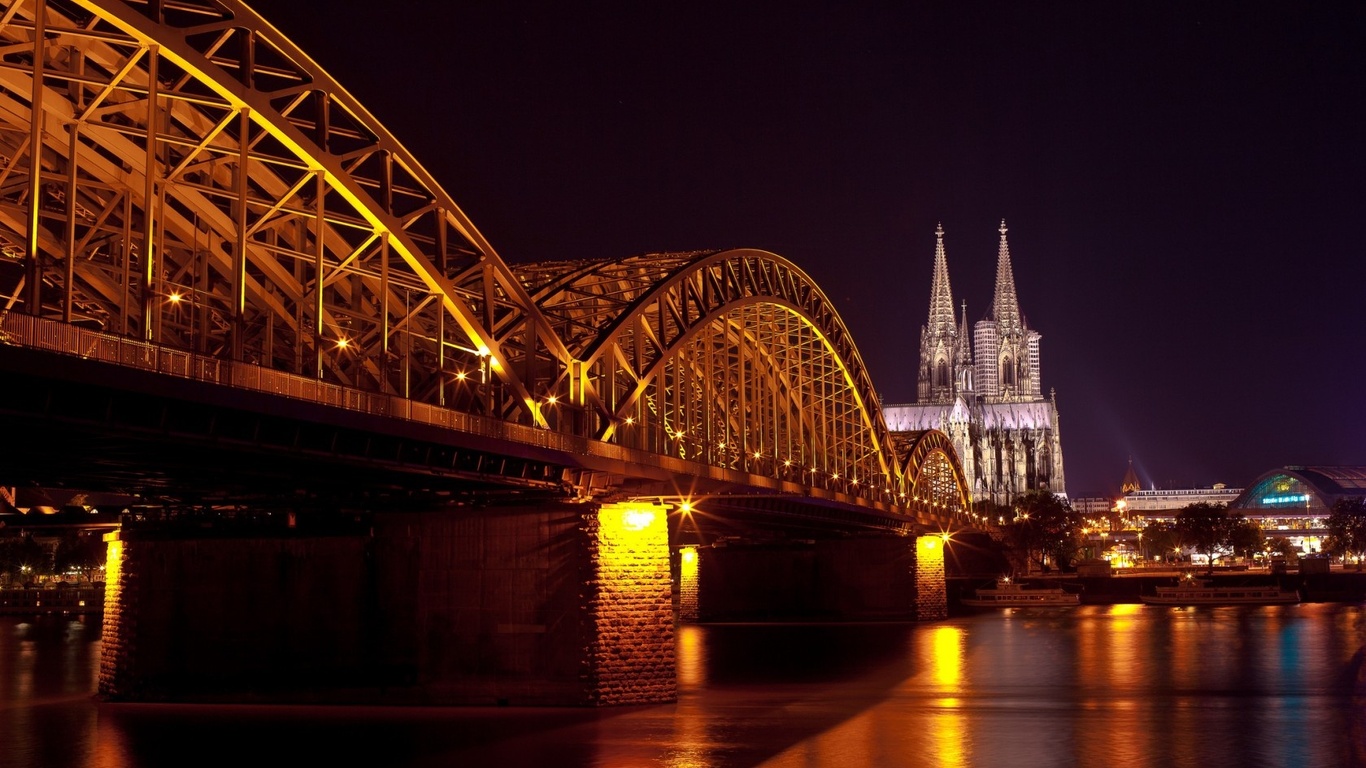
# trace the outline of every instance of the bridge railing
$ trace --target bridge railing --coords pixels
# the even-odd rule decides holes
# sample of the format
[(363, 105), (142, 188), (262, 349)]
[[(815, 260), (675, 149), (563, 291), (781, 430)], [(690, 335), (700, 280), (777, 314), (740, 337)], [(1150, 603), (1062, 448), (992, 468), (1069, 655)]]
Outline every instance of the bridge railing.
[(625, 447), (584, 437), (517, 424), (414, 401), (395, 395), (363, 391), (251, 364), (219, 359), (21, 313), (7, 312), (0, 319), (1, 343), (44, 350), (192, 380), (240, 388), (497, 439), (519, 443), (568, 454), (597, 457), (646, 466), (681, 475), (699, 476), (722, 482), (737, 482), (795, 495), (802, 495), (899, 514), (907, 514), (907, 509), (875, 496), (869, 489), (848, 493)]

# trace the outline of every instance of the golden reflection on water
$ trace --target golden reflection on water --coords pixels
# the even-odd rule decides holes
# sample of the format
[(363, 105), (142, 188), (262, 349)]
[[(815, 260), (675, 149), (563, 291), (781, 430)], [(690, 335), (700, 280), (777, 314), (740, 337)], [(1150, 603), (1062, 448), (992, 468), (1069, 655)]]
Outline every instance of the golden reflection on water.
[(716, 745), (710, 735), (708, 725), (711, 721), (709, 713), (699, 706), (695, 693), (705, 687), (707, 658), (705, 633), (696, 625), (682, 624), (677, 627), (675, 635), (675, 653), (679, 692), (679, 698), (673, 715), (673, 735), (674, 747), (663, 757), (666, 768), (702, 768), (709, 765)]
[(767, 768), (806, 768), (813, 766), (888, 766), (933, 764), (937, 768), (967, 768), (974, 765), (968, 735), (968, 717), (961, 694), (966, 673), (966, 631), (960, 626), (942, 625), (911, 633), (909, 650), (916, 672), (858, 713), (797, 744), (763, 764)]
[(971, 757), (968, 740), (964, 738), (966, 723), (959, 698), (965, 665), (965, 632), (960, 626), (939, 626), (927, 634), (930, 647), (929, 657), (930, 661), (929, 676), (938, 698), (930, 703), (926, 749), (937, 755), (940, 767), (955, 768), (969, 765)]
[(695, 625), (682, 624), (678, 626), (675, 635), (677, 678), (681, 691), (692, 690), (704, 687), (707, 681), (706, 670), (706, 653), (705, 649), (706, 635)]

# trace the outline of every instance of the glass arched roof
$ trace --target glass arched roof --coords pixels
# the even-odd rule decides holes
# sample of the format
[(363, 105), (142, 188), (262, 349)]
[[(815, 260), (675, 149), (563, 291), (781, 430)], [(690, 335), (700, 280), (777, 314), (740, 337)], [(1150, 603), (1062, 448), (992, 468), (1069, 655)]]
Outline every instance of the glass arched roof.
[(1263, 474), (1230, 504), (1229, 508), (1259, 511), (1281, 510), (1303, 512), (1327, 512), (1341, 498), (1366, 496), (1366, 467), (1340, 466), (1307, 467), (1303, 466), (1288, 466)]

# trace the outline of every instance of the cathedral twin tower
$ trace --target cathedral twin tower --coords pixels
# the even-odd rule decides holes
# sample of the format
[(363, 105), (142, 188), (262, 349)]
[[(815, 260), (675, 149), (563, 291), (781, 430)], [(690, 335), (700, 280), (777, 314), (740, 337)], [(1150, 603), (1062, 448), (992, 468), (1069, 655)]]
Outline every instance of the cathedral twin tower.
[(1062, 456), (1055, 398), (1041, 396), (1039, 332), (1030, 329), (1019, 309), (1004, 221), (1001, 222), (994, 298), (988, 315), (969, 329), (965, 302), (957, 318), (949, 279), (943, 227), (937, 228), (928, 322), (921, 330), (916, 404), (884, 406), (884, 417), (892, 432), (914, 433), (933, 428), (944, 432), (954, 444), (974, 500), (1008, 504), (1018, 495), (1038, 489), (1065, 495)]

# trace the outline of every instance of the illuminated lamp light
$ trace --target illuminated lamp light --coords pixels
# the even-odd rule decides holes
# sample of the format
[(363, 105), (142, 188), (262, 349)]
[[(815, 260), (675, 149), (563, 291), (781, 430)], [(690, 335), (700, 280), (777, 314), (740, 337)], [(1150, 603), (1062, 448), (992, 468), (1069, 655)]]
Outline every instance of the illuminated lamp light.
[(697, 553), (695, 547), (687, 547), (680, 550), (680, 554), (681, 562), (686, 565), (692, 565), (696, 563), (697, 557)]
[(168, 300), (173, 304), (177, 304), (181, 301), (183, 297), (181, 293), (177, 292), (173, 292), (168, 296)]
[(655, 512), (651, 509), (630, 509), (624, 513), (622, 519), (623, 527), (628, 530), (635, 531), (640, 531), (648, 528), (655, 519)]
[(634, 417), (629, 416), (624, 419), (624, 423), (629, 426), (635, 423)]
[(758, 450), (753, 453), (753, 458), (757, 459), (761, 458), (761, 454)]
[(686, 515), (691, 513), (693, 509), (692, 504), (688, 501), (684, 501), (680, 503), (679, 509), (681, 513)]
[(557, 396), (553, 394), (547, 396), (546, 401), (549, 405), (555, 405), (557, 402)]
[(789, 467), (791, 466), (793, 462), (789, 459), (788, 459), (784, 461), (784, 467)]
[(349, 339), (343, 337), (338, 339), (336, 343), (336, 347), (340, 349), (344, 349), (348, 348), (350, 344)]

